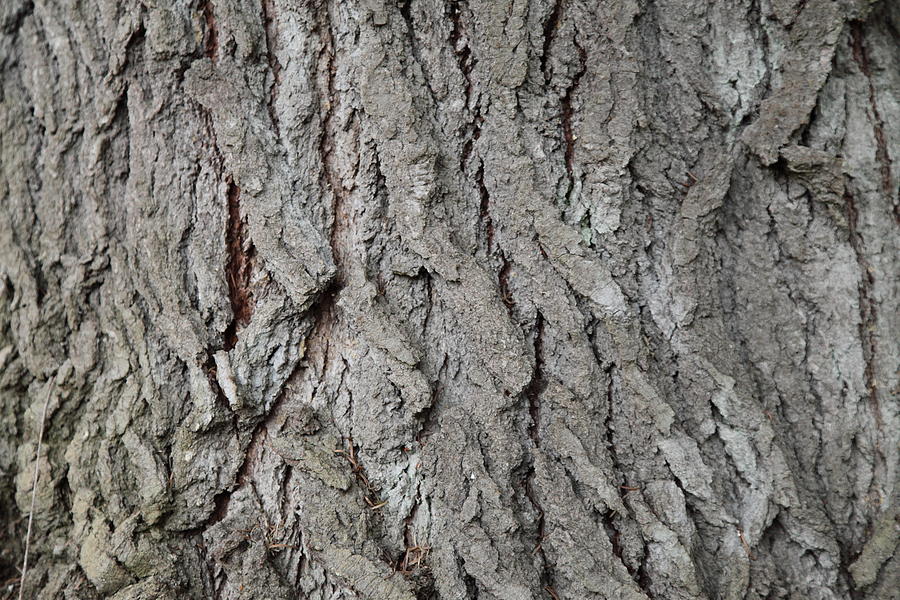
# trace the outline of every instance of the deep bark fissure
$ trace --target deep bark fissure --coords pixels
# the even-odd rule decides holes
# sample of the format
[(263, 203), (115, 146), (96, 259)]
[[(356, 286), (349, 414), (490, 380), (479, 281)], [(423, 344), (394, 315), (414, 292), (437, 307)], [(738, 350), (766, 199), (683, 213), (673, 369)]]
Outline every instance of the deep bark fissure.
[(460, 169), (463, 173), (467, 172), (467, 166), (473, 150), (475, 142), (480, 138), (483, 119), (481, 115), (481, 104), (477, 102), (475, 106), (472, 110), (473, 114), (471, 121), (463, 124), (460, 129), (463, 135), (470, 131), (463, 145), (460, 157)]
[(277, 17), (275, 13), (276, 7), (275, 0), (261, 0), (262, 18), (268, 66), (273, 79), (270, 89), (267, 105), (268, 113), (276, 136), (280, 137), (280, 124), (276, 109), (276, 103), (281, 82), (281, 75), (282, 67), (276, 53), (277, 49), (278, 33)]
[(233, 318), (224, 334), (224, 347), (226, 351), (233, 349), (237, 341), (238, 330), (249, 323), (253, 312), (254, 302), (251, 281), (255, 248), (248, 240), (244, 220), (241, 213), (240, 200), (240, 189), (229, 175), (226, 179), (227, 222), (225, 239), (227, 251), (226, 274), (229, 297)]
[[(891, 174), (892, 160), (888, 153), (884, 122), (878, 107), (876, 91), (872, 74), (869, 56), (864, 40), (864, 23), (859, 21), (853, 21), (850, 27), (851, 34), (852, 54), (867, 82), (873, 132), (876, 143), (875, 161), (879, 164), (881, 176), (882, 191), (888, 199), (892, 199), (895, 193)], [(893, 201), (894, 219), (900, 224), (900, 205)]]
[(25, 19), (32, 15), (34, 11), (34, 1), (29, 0), (21, 5), (12, 16), (10, 23), (5, 30), (18, 34), (23, 24)]
[(215, 16), (214, 6), (211, 0), (201, 0), (200, 9), (203, 16), (205, 25), (204, 48), (204, 54), (215, 63), (218, 59), (219, 44), (218, 33), (218, 26)]
[(509, 283), (509, 278), (512, 266), (512, 264), (507, 258), (505, 254), (500, 252), (501, 263), (501, 267), (498, 273), (498, 285), (500, 293), (500, 298), (510, 313), (515, 306), (515, 301), (512, 294)]
[(545, 512), (537, 496), (534, 486), (535, 469), (534, 467), (535, 453), (540, 451), (541, 441), (540, 421), (541, 415), (541, 404), (540, 395), (546, 385), (543, 370), (544, 353), (543, 340), (545, 323), (543, 315), (539, 310), (536, 315), (533, 330), (534, 340), (533, 344), (534, 364), (531, 380), (525, 389), (524, 394), (528, 402), (528, 413), (530, 421), (528, 428), (528, 434), (534, 446), (529, 452), (530, 456), (524, 484), (524, 493), (538, 516), (536, 540), (532, 552), (540, 558), (541, 570), (539, 578), (541, 585), (544, 590), (551, 586), (552, 580), (552, 568), (547, 558), (542, 545), (547, 534), (545, 530)]
[(452, 27), (450, 37), (450, 42), (451, 48), (457, 58), (457, 63), (465, 84), (464, 93), (465, 102), (464, 107), (469, 108), (473, 83), (471, 79), (471, 73), (475, 63), (468, 42), (460, 46), (464, 30), (462, 24), (460, 4), (467, 3), (465, 0), (451, 0), (449, 7), (450, 15), (452, 22)]
[(543, 39), (542, 54), (540, 60), (540, 69), (548, 83), (552, 78), (552, 73), (548, 73), (548, 62), (552, 44), (562, 17), (563, 11), (563, 0), (555, 0), (552, 8), (543, 26)]
[(587, 71), (587, 52), (577, 41), (577, 29), (572, 40), (579, 54), (579, 69), (573, 77), (571, 82), (567, 87), (561, 101), (561, 122), (563, 135), (564, 155), (565, 166), (569, 181), (569, 185), (565, 195), (567, 205), (571, 202), (571, 194), (575, 187), (575, 170), (574, 166), (575, 148), (575, 136), (573, 132), (573, 121), (574, 111), (572, 105), (572, 98), (578, 87), (581, 79)]
[[(884, 596), (892, 559), (870, 556), (888, 521), (899, 423), (887, 396), (897, 386), (891, 255), (897, 245), (895, 89), (892, 4), (840, 8), (829, 0), (721, 5), (517, 0), (513, 2), (202, 0), (121, 4), (106, 12), (13, 0), (0, 19), (0, 397), (0, 474), (0, 521), (14, 539), (32, 491), (35, 387), (55, 373), (64, 392), (41, 454), (32, 568), (23, 587), (28, 596), (91, 598), (363, 596), (388, 600), (501, 598), (680, 597), (806, 597), (827, 590), (837, 600)], [(15, 550), (0, 549), (0, 578), (14, 575)], [(724, 158), (721, 140), (742, 140)]]
[(534, 342), (533, 346), (534, 366), (531, 380), (525, 390), (525, 395), (528, 400), (529, 414), (531, 420), (528, 431), (531, 438), (536, 448), (540, 448), (540, 414), (541, 406), (540, 395), (546, 384), (543, 373), (544, 355), (543, 340), (545, 324), (543, 314), (537, 310), (534, 328)]
[[(613, 438), (613, 426), (615, 399), (615, 377), (616, 365), (611, 363), (606, 370), (607, 380), (606, 394), (607, 414), (604, 422), (605, 444), (611, 460), (613, 472), (624, 476), (625, 470), (618, 457), (616, 450), (616, 444)], [(620, 561), (635, 581), (644, 589), (641, 583), (641, 572), (624, 559), (620, 540), (621, 534), (615, 524), (616, 515), (608, 506), (606, 511), (600, 515), (606, 533), (609, 539), (614, 556)], [(628, 481), (619, 482), (615, 483), (618, 492), (624, 503), (628, 493), (639, 490), (637, 486), (630, 485)]]
[(493, 222), (490, 212), (490, 196), (486, 185), (484, 181), (484, 165), (480, 162), (475, 178), (478, 188), (480, 200), (479, 207), (479, 220), (482, 225), (483, 234), (485, 238), (485, 247), (488, 254), (491, 252), (493, 245), (494, 231)]

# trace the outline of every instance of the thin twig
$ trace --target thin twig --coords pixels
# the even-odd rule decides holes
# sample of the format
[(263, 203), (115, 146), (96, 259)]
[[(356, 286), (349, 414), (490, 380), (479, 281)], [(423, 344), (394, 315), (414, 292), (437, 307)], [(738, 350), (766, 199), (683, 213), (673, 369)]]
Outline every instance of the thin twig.
[(26, 576), (28, 564), (28, 558), (32, 528), (33, 517), (35, 509), (36, 497), (40, 465), (40, 455), (46, 417), (50, 399), (52, 394), (53, 386), (52, 383), (49, 387), (43, 407), (39, 427), (39, 433), (36, 452), (34, 475), (33, 479), (31, 501), (30, 509), (26, 533), (23, 563), (19, 585), (19, 591), (18, 600), (23, 600)]

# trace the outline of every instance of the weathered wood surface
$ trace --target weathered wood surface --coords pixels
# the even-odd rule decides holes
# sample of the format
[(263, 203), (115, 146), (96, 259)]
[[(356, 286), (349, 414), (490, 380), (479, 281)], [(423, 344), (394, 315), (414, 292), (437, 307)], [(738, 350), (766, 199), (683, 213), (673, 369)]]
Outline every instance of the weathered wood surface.
[[(302, 1), (298, 0), (4, 0), (0, 6), (0, 479), (0, 580), (17, 576), (35, 467), (40, 471), (26, 596), (42, 598), (579, 599), (897, 598), (898, 339), (898, 182), (900, 178), (900, 4), (843, 1), (411, 0)], [(42, 457), (35, 463), (39, 414), (51, 393)]]

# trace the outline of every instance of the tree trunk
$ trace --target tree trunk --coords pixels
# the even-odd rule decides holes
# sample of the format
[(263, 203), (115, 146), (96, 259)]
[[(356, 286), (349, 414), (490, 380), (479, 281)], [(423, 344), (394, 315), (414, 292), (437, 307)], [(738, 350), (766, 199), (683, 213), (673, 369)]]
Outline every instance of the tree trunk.
[(0, 523), (0, 595), (15, 597), (33, 499), (26, 598), (583, 599), (898, 598), (898, 277), (900, 149), (900, 3), (889, 0), (714, 0), (403, 0), (4, 0), (0, 9), (0, 159)]

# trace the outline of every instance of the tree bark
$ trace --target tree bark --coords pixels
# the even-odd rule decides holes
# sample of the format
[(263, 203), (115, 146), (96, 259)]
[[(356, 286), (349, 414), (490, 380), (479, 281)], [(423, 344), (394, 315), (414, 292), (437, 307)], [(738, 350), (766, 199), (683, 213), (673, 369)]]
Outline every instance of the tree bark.
[[(820, 0), (401, 0), (4, 0), (0, 9), (0, 399), (0, 577), (4, 599), (17, 595), (32, 495), (34, 507), (26, 598), (582, 599), (843, 599), (898, 598), (898, 250), (900, 215), (900, 3)], [(49, 400), (40, 456), (36, 450), (45, 398)]]

